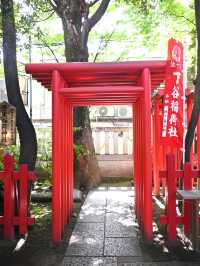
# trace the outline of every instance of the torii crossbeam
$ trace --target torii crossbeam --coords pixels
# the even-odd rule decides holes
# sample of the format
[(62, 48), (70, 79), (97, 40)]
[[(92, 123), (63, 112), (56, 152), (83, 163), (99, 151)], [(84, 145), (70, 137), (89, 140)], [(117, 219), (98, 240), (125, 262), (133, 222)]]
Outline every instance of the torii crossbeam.
[(60, 242), (64, 230), (64, 226), (68, 223), (72, 210), (73, 198), (73, 107), (78, 106), (130, 104), (133, 108), (133, 140), (134, 181), (136, 200), (136, 211), (138, 220), (142, 231), (145, 237), (148, 241), (152, 241), (152, 169), (151, 134), (151, 91), (159, 86), (165, 79), (167, 61), (138, 61), (134, 62), (114, 63), (77, 63), (55, 64), (32, 64), (26, 65), (26, 72), (30, 74), (45, 87), (52, 92), (52, 196), (52, 238), (55, 243)]

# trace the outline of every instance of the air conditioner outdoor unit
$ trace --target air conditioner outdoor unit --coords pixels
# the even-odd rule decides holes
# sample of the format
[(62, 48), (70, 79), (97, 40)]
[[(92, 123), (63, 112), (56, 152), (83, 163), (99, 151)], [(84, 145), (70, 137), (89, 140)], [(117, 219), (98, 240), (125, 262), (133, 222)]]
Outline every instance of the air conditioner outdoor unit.
[(112, 106), (102, 106), (99, 108), (99, 112), (98, 112), (100, 117), (110, 117), (114, 116), (114, 110)]
[(126, 107), (121, 107), (123, 106), (115, 108), (115, 117), (124, 118), (126, 118), (128, 115), (128, 108)]
[(118, 110), (118, 116), (121, 117), (127, 117), (128, 113), (128, 111), (126, 107), (120, 107)]

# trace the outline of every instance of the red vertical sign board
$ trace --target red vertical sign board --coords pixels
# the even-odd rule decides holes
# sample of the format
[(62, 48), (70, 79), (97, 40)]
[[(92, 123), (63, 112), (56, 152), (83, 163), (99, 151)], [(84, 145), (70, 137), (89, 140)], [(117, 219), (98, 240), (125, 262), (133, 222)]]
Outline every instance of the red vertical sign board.
[(166, 74), (166, 84), (164, 97), (163, 104), (163, 120), (162, 127), (161, 140), (162, 144), (179, 148), (182, 147), (183, 139), (183, 96), (183, 45), (179, 42), (174, 39), (170, 39), (168, 45), (168, 64)]

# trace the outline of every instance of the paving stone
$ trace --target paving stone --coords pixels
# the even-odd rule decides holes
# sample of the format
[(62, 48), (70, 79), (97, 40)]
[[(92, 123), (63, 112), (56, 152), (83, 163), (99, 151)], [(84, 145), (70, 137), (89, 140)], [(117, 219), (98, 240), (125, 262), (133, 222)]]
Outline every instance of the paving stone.
[(123, 220), (127, 220), (127, 223), (125, 224), (129, 224), (130, 221), (131, 225), (136, 219), (136, 215), (135, 214), (132, 210), (128, 209), (129, 210), (125, 210), (124, 213), (107, 212), (106, 213), (106, 221), (108, 222), (112, 221), (115, 222), (119, 221), (120, 218), (123, 218)]
[(106, 221), (105, 220), (105, 208), (101, 206), (99, 207), (96, 206), (84, 207), (84, 205), (80, 213), (79, 214), (78, 222), (82, 222), (86, 223), (91, 222), (97, 223)]
[(105, 257), (65, 257), (63, 262), (62, 266), (117, 266), (117, 260), (116, 258), (108, 257), (109, 258)]
[(107, 204), (112, 205), (120, 205), (129, 206), (134, 204), (134, 198), (130, 196), (127, 196), (127, 192), (123, 193), (125, 192), (115, 193), (117, 192), (113, 193), (116, 195), (111, 195), (111, 196), (107, 198)]
[(116, 202), (114, 203), (108, 203), (106, 207), (106, 211), (107, 213), (111, 212), (109, 213), (114, 213), (123, 215), (126, 214), (130, 214), (131, 212), (130, 206), (127, 204), (121, 204)]
[(119, 263), (118, 261), (118, 266), (174, 266), (173, 262), (143, 262), (140, 261), (136, 262), (121, 262)]
[(136, 262), (118, 262), (117, 266), (195, 266), (200, 265), (200, 263), (197, 264), (195, 261), (195, 263), (193, 262), (184, 262), (170, 261), (162, 262), (164, 261), (156, 262), (158, 261), (154, 262), (155, 261), (151, 262), (143, 262), (140, 261)]
[(137, 236), (137, 232), (135, 228), (135, 225), (138, 225), (134, 222), (134, 218), (133, 215), (129, 214), (130, 215), (122, 215), (110, 213), (107, 213), (106, 216), (106, 233), (105, 231), (106, 237), (135, 237)]
[(77, 223), (72, 234), (72, 235), (74, 238), (81, 237), (88, 237), (102, 239), (104, 238), (104, 223)]
[(90, 191), (83, 206), (79, 215), (78, 222), (75, 227), (70, 240), (62, 266), (94, 266), (98, 265), (125, 266), (199, 266), (198, 258), (196, 254), (193, 262), (193, 258), (186, 255), (187, 260), (184, 260), (184, 257), (176, 255), (176, 252), (170, 253), (166, 255), (162, 253), (162, 249), (160, 246), (156, 252), (155, 246), (148, 247), (139, 242), (136, 236), (136, 232), (138, 231), (138, 226), (135, 220), (135, 215), (133, 210), (135, 197), (133, 188), (113, 187), (112, 188), (100, 187), (100, 188)]
[[(154, 260), (149, 258), (149, 256), (145, 256), (143, 253), (142, 256), (130, 256), (132, 257), (128, 256), (118, 257), (117, 258), (118, 265), (122, 265), (126, 264), (137, 263), (135, 262), (140, 263), (154, 261)], [(164, 261), (164, 262), (167, 260), (161, 260), (159, 261)], [(156, 261), (155, 259), (155, 262), (158, 262), (159, 260)]]
[(79, 237), (72, 236), (70, 239), (70, 241), (65, 255), (68, 256), (102, 256), (103, 254), (103, 246), (104, 240), (99, 238), (83, 236), (79, 236)]
[(165, 263), (161, 262), (162, 263), (154, 262), (135, 262), (131, 263), (119, 263), (118, 266), (172, 266), (172, 265), (169, 261), (168, 263), (164, 262)]
[[(116, 204), (120, 205), (124, 205), (127, 206), (135, 204), (134, 203), (134, 201), (132, 197), (126, 198), (122, 195), (124, 194), (120, 195), (118, 194), (117, 198), (115, 199), (110, 198), (110, 200), (108, 197), (107, 202), (107, 204), (112, 205), (118, 205)], [(124, 197), (123, 200), (120, 200), (120, 197)]]
[(189, 262), (174, 262), (174, 265), (172, 266), (199, 266), (200, 265), (200, 261), (196, 262), (192, 261), (187, 261)]
[(108, 187), (107, 190), (110, 191), (130, 191), (134, 192), (134, 188), (132, 187), (117, 187), (111, 186), (113, 187)]
[(98, 200), (102, 199), (106, 199), (108, 192), (103, 190), (104, 191), (97, 190), (93, 190), (95, 191), (90, 191), (87, 196), (88, 201), (89, 200), (93, 200), (98, 199)]
[(107, 191), (108, 189), (107, 185), (106, 187), (100, 186), (99, 187), (94, 189), (96, 191)]
[[(123, 202), (124, 201), (125, 201), (130, 197), (128, 196), (132, 195), (132, 192), (122, 191), (116, 190), (118, 191), (108, 191), (107, 194), (107, 199), (118, 200), (119, 202), (119, 200)], [(121, 198), (118, 197), (121, 196)]]
[(96, 198), (97, 199), (92, 200), (88, 198), (85, 200), (84, 207), (90, 208), (88, 207), (105, 207), (106, 205), (106, 199), (104, 198), (100, 199)]
[(138, 240), (135, 238), (106, 238), (105, 240), (104, 255), (107, 256), (141, 256), (141, 251)]

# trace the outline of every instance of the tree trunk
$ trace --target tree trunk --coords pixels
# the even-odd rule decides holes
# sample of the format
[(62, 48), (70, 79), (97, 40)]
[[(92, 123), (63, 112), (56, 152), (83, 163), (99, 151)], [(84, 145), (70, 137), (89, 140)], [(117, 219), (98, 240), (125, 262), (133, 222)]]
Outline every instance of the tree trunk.
[[(79, 180), (75, 180), (75, 184), (79, 184), (80, 188), (88, 190), (92, 187), (97, 185), (100, 181), (100, 171), (98, 166), (98, 162), (95, 155), (95, 150), (92, 137), (92, 132), (90, 124), (89, 113), (89, 107), (75, 107), (74, 110), (74, 127), (81, 128), (78, 132), (80, 133), (74, 136), (74, 143), (83, 145), (88, 152), (84, 159), (85, 160), (84, 167), (83, 166), (81, 156), (78, 165), (77, 176), (74, 177)], [(70, 16), (72, 21), (76, 21), (76, 26), (68, 20), (64, 14), (61, 15), (62, 19), (64, 33), (65, 49), (65, 56), (67, 62), (88, 62), (88, 51), (87, 42), (83, 43), (82, 40), (83, 37), (81, 32), (80, 21), (76, 18), (81, 15), (71, 9), (71, 13)], [(80, 10), (77, 6), (75, 10)]]
[[(89, 32), (94, 26), (101, 18), (105, 12), (109, 4), (110, 0), (104, 0), (100, 1), (99, 0), (100, 4), (94, 15), (89, 18), (89, 11), (90, 7), (99, 1), (90, 1), (90, 4), (83, 0), (61, 0), (57, 1), (54, 1), (53, 7), (62, 21), (63, 28), (64, 34), (65, 52), (66, 62), (87, 62), (89, 57), (88, 50), (88, 45), (87, 47)], [(89, 151), (85, 157), (84, 155), (84, 168), (82, 161), (81, 159), (79, 163), (78, 176), (80, 185), (86, 189), (98, 184), (100, 180), (100, 172), (95, 154), (95, 151), (92, 136), (92, 131), (90, 125), (89, 112), (88, 108), (84, 107), (80, 107), (74, 109), (74, 126), (82, 129), (78, 134), (74, 136), (75, 143), (82, 144)]]
[(35, 169), (36, 158), (37, 154), (37, 143), (35, 131), (31, 121), (25, 109), (20, 92), (20, 89), (18, 77), (17, 63), (16, 54), (16, 32), (14, 14), (13, 4), (13, 0), (1, 0), (2, 25), (3, 39), (3, 56), (5, 77), (7, 94), (9, 103), (16, 107), (16, 121), (17, 129), (19, 134), (20, 142), (20, 155), (19, 162), (27, 164), (30, 171)]
[[(77, 22), (78, 25), (74, 25), (65, 15), (65, 12), (62, 12), (61, 15), (62, 22), (64, 34), (65, 52), (65, 57), (67, 62), (87, 62), (89, 57), (87, 43), (83, 43), (82, 40), (82, 34), (79, 25), (79, 23)], [(71, 12), (71, 17), (73, 17), (75, 13)], [(74, 21), (75, 19), (76, 18), (72, 19)]]
[(185, 162), (189, 162), (190, 160), (190, 154), (192, 143), (194, 139), (195, 129), (197, 125), (199, 119), (200, 107), (200, 0), (196, 0), (194, 1), (195, 7), (195, 16), (196, 22), (197, 42), (197, 73), (195, 83), (194, 102), (193, 108), (188, 128), (186, 135), (185, 142)]

